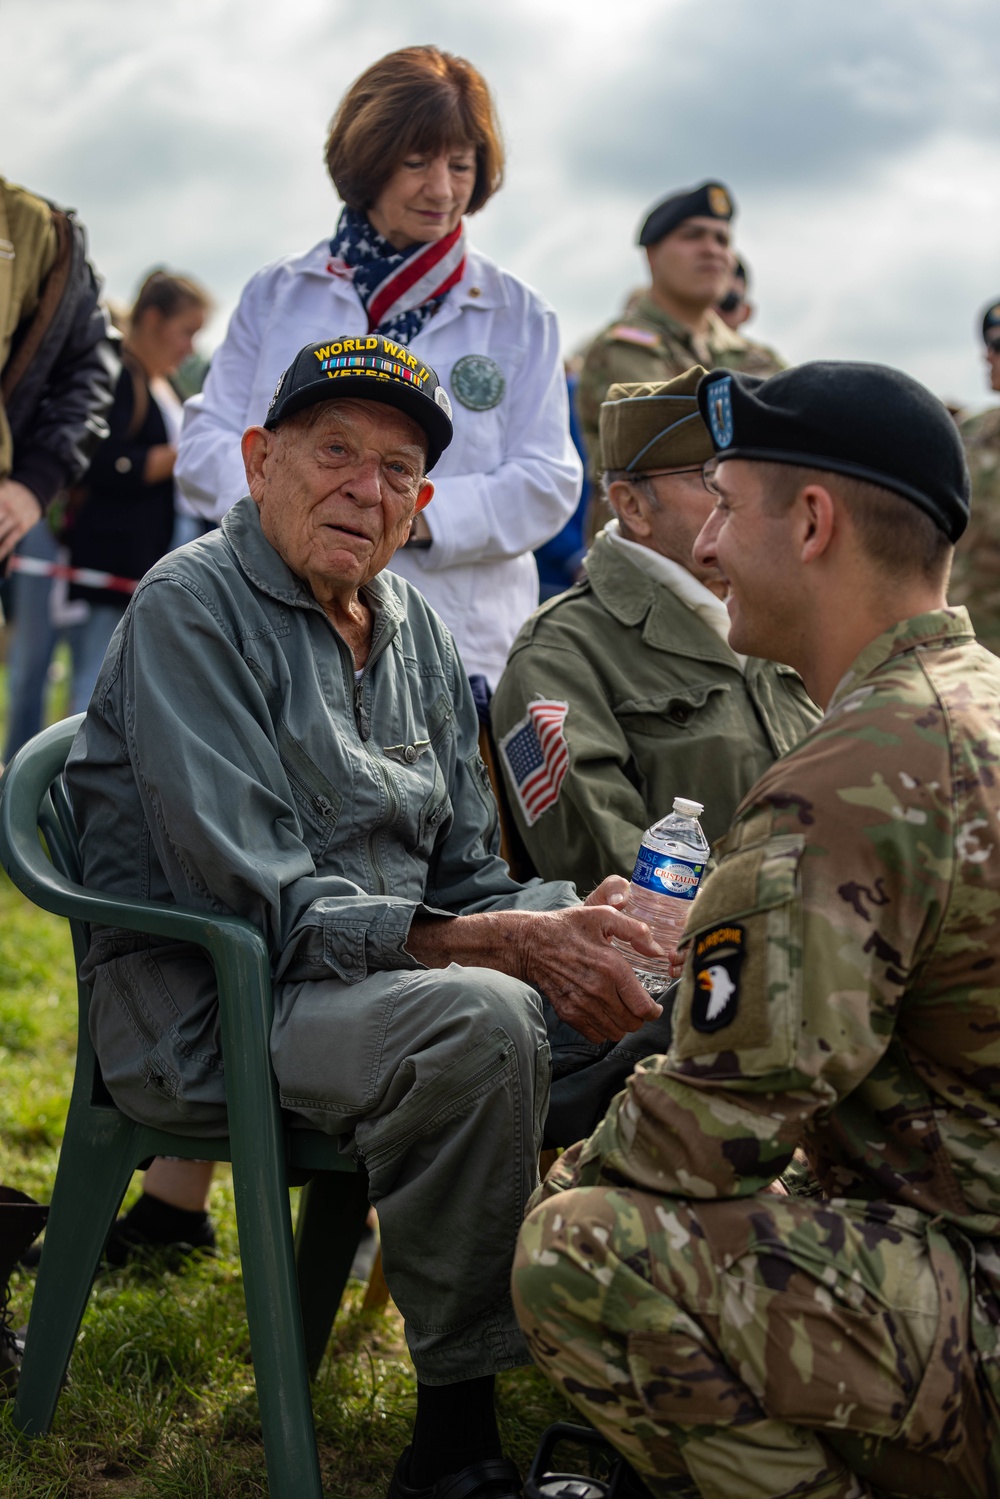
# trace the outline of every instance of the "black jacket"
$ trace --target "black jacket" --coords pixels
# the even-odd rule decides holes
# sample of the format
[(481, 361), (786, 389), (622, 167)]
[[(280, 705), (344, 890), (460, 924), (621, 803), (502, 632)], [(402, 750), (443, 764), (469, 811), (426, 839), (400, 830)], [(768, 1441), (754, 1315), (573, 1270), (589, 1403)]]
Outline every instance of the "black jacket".
[(52, 207), (59, 239), (59, 252), (46, 284), (58, 275), (65, 283), (55, 306), (48, 306), (44, 295), (37, 314), (21, 331), (11, 351), (8, 365), (30, 348), (30, 360), (5, 402), (15, 452), (11, 477), (29, 487), (45, 508), (60, 488), (81, 478), (97, 446), (108, 434), (106, 419), (119, 366), (105, 312), (99, 304), (100, 284), (87, 260), (85, 232), (74, 216)]
[[(169, 550), (174, 521), (174, 482), (172, 477), (154, 484), (145, 483), (142, 476), (149, 448), (168, 441), (163, 417), (155, 399), (144, 400), (145, 415), (136, 431), (133, 416), (136, 399), (136, 380), (143, 376), (123, 365), (118, 381), (109, 418), (110, 436), (99, 446), (85, 480), (87, 494), (81, 506), (71, 516), (64, 536), (74, 566), (98, 569), (137, 580)], [(127, 603), (126, 594), (73, 584), (70, 595), (98, 602)]]

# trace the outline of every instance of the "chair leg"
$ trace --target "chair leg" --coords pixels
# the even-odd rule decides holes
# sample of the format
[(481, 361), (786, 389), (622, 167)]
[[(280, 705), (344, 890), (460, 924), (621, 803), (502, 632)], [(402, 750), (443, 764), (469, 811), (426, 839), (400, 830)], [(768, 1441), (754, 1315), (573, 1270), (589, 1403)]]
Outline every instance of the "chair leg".
[(106, 1237), (123, 1198), (137, 1161), (136, 1141), (137, 1125), (111, 1109), (97, 1118), (89, 1112), (67, 1122), (29, 1321), (14, 1410), (14, 1423), (27, 1434), (48, 1432)]
[(233, 1126), (231, 1138), (235, 1203), (247, 1314), (271, 1499), (322, 1499), (322, 1489), (305, 1358), (303, 1332), (295, 1273), (289, 1198), (279, 1129), (265, 1119), (261, 1128)]
[(296, 1266), (309, 1376), (316, 1376), (345, 1287), (368, 1209), (368, 1176), (363, 1172), (322, 1172), (313, 1177), (302, 1190), (295, 1240)]

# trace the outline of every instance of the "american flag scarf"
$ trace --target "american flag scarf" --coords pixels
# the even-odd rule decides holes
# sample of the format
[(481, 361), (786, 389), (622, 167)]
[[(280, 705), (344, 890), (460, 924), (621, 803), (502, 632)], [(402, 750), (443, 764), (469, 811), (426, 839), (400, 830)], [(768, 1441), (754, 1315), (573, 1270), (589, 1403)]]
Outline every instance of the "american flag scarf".
[(372, 227), (365, 214), (345, 206), (331, 244), (327, 272), (351, 279), (368, 314), (368, 332), (378, 332), (406, 345), (421, 331), (465, 270), (466, 244), (463, 222), (440, 240), (398, 251)]

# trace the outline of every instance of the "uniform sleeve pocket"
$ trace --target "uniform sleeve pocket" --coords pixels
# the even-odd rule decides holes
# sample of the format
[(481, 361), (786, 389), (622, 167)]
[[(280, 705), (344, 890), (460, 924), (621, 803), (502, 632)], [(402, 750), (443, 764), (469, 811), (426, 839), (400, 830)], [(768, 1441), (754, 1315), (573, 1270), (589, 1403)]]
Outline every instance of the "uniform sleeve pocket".
[[(686, 932), (688, 957), (678, 994), (672, 1055), (678, 1061), (709, 1055), (730, 1059), (734, 1075), (748, 1077), (790, 1067), (797, 1053), (801, 1020), (801, 904), (799, 900), (799, 866), (805, 838), (787, 835), (725, 855), (694, 902)], [(722, 1076), (729, 1066), (715, 1061), (712, 1076)]]

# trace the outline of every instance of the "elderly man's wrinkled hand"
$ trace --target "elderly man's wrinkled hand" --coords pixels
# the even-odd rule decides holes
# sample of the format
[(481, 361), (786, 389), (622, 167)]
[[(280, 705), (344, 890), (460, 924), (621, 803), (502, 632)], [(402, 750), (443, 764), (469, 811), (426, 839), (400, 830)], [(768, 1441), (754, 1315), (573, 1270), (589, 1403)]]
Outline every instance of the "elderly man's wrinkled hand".
[[(626, 905), (631, 882), (619, 875), (608, 875), (586, 898), (585, 905), (607, 905), (620, 910)], [(672, 980), (678, 979), (683, 971), (686, 954), (675, 950), (668, 950), (666, 954), (670, 967), (670, 976)], [(662, 949), (650, 947), (649, 952), (655, 951), (657, 956), (661, 955)]]
[(534, 913), (520, 927), (521, 976), (546, 995), (559, 1016), (592, 1042), (616, 1041), (662, 1014), (662, 1008), (637, 981), (628, 959), (610, 945), (613, 937), (631, 944), (638, 953), (663, 959), (664, 949), (650, 937), (649, 927), (606, 904), (586, 904), (554, 912)]
[(620, 875), (613, 874), (606, 877), (586, 898), (584, 903), (589, 906), (598, 905), (608, 905), (619, 909), (623, 907), (627, 899), (630, 886), (629, 881)]

